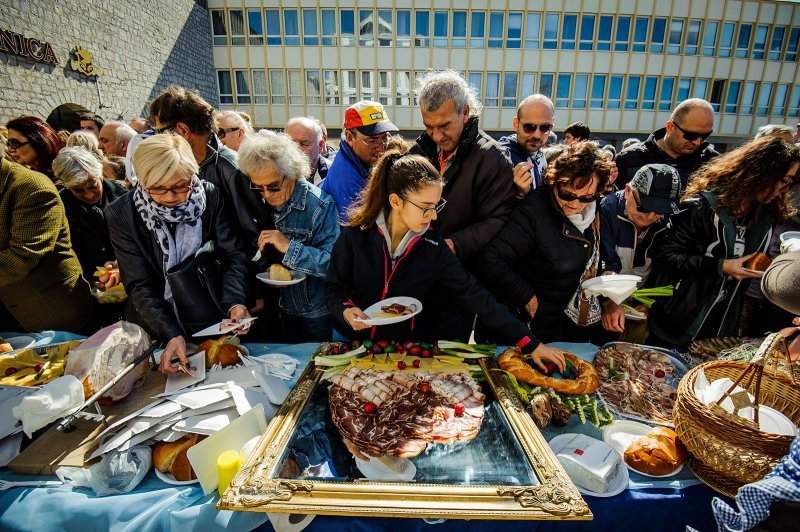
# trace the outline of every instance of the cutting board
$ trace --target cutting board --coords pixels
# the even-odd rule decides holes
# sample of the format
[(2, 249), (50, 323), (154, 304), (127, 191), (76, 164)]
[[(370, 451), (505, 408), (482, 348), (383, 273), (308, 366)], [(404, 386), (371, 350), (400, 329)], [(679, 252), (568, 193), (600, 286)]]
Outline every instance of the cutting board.
[[(54, 475), (54, 471), (62, 466), (86, 467), (90, 465), (89, 458), (96, 446), (94, 439), (104, 428), (104, 424), (84, 419), (76, 419), (73, 423), (74, 430), (67, 432), (58, 432), (54, 424), (20, 453), (8, 466), (14, 473), (22, 475)], [(126, 398), (117, 404), (101, 407), (109, 424), (140, 409), (153, 401), (154, 396), (164, 391), (167, 376), (156, 371), (150, 371), (145, 376), (142, 386), (135, 390)], [(94, 406), (86, 408), (90, 412), (95, 413)]]

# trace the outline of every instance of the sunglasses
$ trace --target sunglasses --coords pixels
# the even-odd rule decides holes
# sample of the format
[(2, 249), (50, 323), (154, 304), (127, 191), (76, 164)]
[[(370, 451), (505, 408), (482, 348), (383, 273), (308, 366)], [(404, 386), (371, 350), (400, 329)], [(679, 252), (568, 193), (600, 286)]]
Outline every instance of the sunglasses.
[(571, 202), (577, 200), (582, 203), (591, 203), (595, 201), (600, 197), (600, 193), (596, 193), (592, 195), (584, 195), (580, 196), (573, 193), (567, 192), (557, 187), (556, 190), (558, 196), (563, 200), (567, 202)]
[(643, 214), (649, 214), (654, 212), (645, 208), (641, 205), (640, 199), (638, 194), (634, 192), (635, 193), (632, 193), (636, 207), (638, 211), (639, 212)]
[(7, 140), (7, 145), (8, 147), (16, 150), (25, 145), (30, 144), (30, 142), (28, 141), (22, 142), (16, 139), (12, 138), (11, 138)]
[(553, 124), (546, 123), (540, 124), (522, 123), (522, 127), (523, 131), (527, 134), (531, 134), (535, 133), (538, 129), (541, 133), (546, 134), (550, 132), (553, 128)]
[(241, 128), (237, 127), (232, 127), (234, 128), (219, 128), (217, 135), (219, 139), (224, 139), (227, 133), (231, 133), (239, 130)]
[(438, 213), (442, 211), (448, 201), (442, 198), (434, 207), (430, 207), (426, 208), (419, 205), (413, 202), (405, 196), (400, 195), (400, 197), (412, 205), (420, 209), (422, 212), (423, 217), (426, 217), (434, 212)]
[(690, 142), (696, 141), (698, 139), (706, 140), (713, 132), (713, 130), (706, 133), (701, 133), (691, 132), (684, 129), (676, 122), (673, 121), (673, 125), (674, 125), (682, 132), (684, 139)]
[(283, 177), (278, 184), (262, 185), (257, 185), (250, 181), (250, 189), (262, 193), (276, 193), (281, 191), (283, 184), (285, 180), (286, 176)]

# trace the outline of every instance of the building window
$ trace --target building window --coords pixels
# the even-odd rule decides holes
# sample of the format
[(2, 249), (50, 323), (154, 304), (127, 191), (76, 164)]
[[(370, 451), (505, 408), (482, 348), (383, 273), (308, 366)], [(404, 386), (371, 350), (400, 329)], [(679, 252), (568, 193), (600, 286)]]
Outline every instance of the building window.
[(702, 56), (713, 56), (715, 52), (716, 43), (718, 27), (719, 23), (715, 21), (706, 21), (703, 41)]
[(317, 11), (316, 9), (302, 9), (303, 27), (303, 44), (306, 46), (318, 46), (319, 42), (318, 30)]
[(335, 10), (329, 9), (324, 9), (319, 13), (321, 14), (322, 36), (321, 44), (324, 46), (336, 46), (338, 42), (336, 31), (336, 14)]
[(360, 73), (360, 100), (374, 100), (374, 75), (373, 71), (369, 70), (361, 70)]
[(769, 26), (765, 25), (759, 25), (756, 29), (753, 46), (752, 59), (764, 60), (765, 55), (766, 43)]
[(745, 58), (748, 56), (748, 52), (752, 30), (752, 24), (746, 24), (744, 23), (740, 25), (736, 49), (736, 57), (741, 58)]
[(486, 13), (482, 11), (474, 11), (471, 13), (470, 32), (470, 48), (485, 48), (485, 29)]
[(772, 38), (770, 46), (769, 60), (780, 60), (781, 56), (781, 52), (783, 47), (783, 42), (785, 35), (786, 31), (786, 27), (780, 26), (776, 26), (773, 30)]
[[(503, 36), (504, 16), (504, 12), (490, 12), (489, 25), (489, 37), (488, 44), (489, 48), (502, 48), (503, 44)], [(488, 92), (488, 85), (487, 86), (487, 94)], [(488, 78), (486, 83), (488, 84)]]
[(757, 107), (756, 112), (757, 116), (767, 116), (769, 111), (769, 104), (771, 99), (772, 93), (773, 83), (761, 83), (758, 99)]
[(742, 114), (753, 114), (755, 98), (756, 88), (756, 82), (746, 82), (744, 92), (742, 97), (741, 110)]
[(592, 108), (602, 108), (605, 89), (606, 78), (606, 74), (594, 74), (592, 82), (592, 86), (590, 106)]
[(391, 10), (378, 10), (378, 25), (377, 29), (378, 35), (378, 46), (383, 47), (389, 47), (393, 46), (393, 35), (394, 31), (393, 24), (393, 15)]
[(701, 25), (701, 20), (690, 20), (688, 24), (686, 42), (684, 48), (684, 54), (689, 55), (698, 55), (698, 49)]
[(596, 15), (582, 15), (581, 20), (579, 50), (594, 50), (594, 39)]
[(330, 105), (340, 105), (340, 97), (339, 78), (337, 70), (323, 70), (324, 82), (324, 86), (325, 104)]
[(280, 14), (279, 10), (265, 10), (265, 14), (267, 35), (267, 40), (266, 38), (267, 45), (282, 45), (282, 40), (280, 22)]
[(559, 20), (560, 14), (545, 14), (545, 20), (544, 37), (543, 48), (552, 50), (557, 49), (558, 42)]
[(230, 71), (224, 70), (217, 71), (218, 87), (219, 98), (221, 104), (233, 104), (233, 91)]
[(667, 53), (675, 55), (680, 53), (680, 47), (682, 39), (684, 21), (681, 19), (673, 19), (670, 24), (669, 40), (668, 43)]
[(230, 33), (231, 39), (231, 46), (243, 46), (245, 43), (244, 19), (242, 10), (229, 10)]
[(712, 84), (709, 100), (715, 112), (719, 112), (720, 110), (725, 87), (725, 80), (714, 80)]
[(411, 11), (407, 10), (397, 10), (396, 15), (397, 20), (396, 27), (396, 45), (399, 47), (411, 47)]
[(532, 72), (523, 72), (521, 77), (520, 94), (520, 101), (526, 97), (535, 93), (535, 86), (536, 74)]
[(574, 50), (575, 48), (577, 29), (577, 15), (571, 14), (565, 14), (563, 20), (561, 39), (561, 49), (566, 50)]
[(666, 30), (666, 18), (653, 18), (653, 28), (650, 41), (651, 42), (650, 49), (651, 53), (664, 53), (664, 45)]
[(676, 101), (679, 103), (689, 98), (691, 87), (692, 82), (691, 78), (680, 78), (678, 86)]
[(629, 47), (631, 16), (619, 16), (617, 22), (617, 27), (614, 51), (620, 51), (624, 52), (628, 51)]
[(538, 49), (540, 46), (540, 37), (541, 15), (540, 13), (529, 13), (527, 14), (526, 27), (526, 33), (525, 48), (532, 49)]
[(706, 99), (706, 97), (709, 79), (696, 79), (694, 86), (693, 97), (696, 98)]
[(454, 48), (465, 48), (467, 44), (467, 11), (453, 11), (452, 32), (452, 37), (451, 46)]
[(666, 77), (662, 79), (658, 108), (661, 111), (667, 111), (672, 109), (672, 101), (675, 82), (675, 77)]
[(408, 71), (396, 71), (396, 81), (395, 85), (396, 91), (396, 99), (395, 101), (397, 106), (411, 106), (411, 96), (412, 92), (410, 72)]
[(641, 81), (641, 76), (629, 76), (628, 79), (625, 103), (625, 109), (638, 109), (639, 92)]
[(434, 47), (443, 48), (448, 48), (448, 11), (434, 11), (434, 36), (433, 43)]
[(306, 87), (306, 104), (311, 105), (320, 105), (322, 100), (321, 93), (322, 88), (321, 86), (319, 74), (319, 70), (306, 70), (305, 89)]
[[(419, 86), (421, 79), (427, 74), (423, 71), (415, 71), (414, 74), (415, 86)], [(414, 92), (414, 100), (413, 105), (416, 106), (418, 105), (418, 98), (416, 92)]]
[(623, 81), (623, 76), (619, 75), (611, 75), (609, 83), (609, 90), (607, 104), (607, 109), (619, 109), (621, 106), (622, 89)]
[(517, 49), (521, 48), (522, 26), (522, 13), (516, 12), (512, 12), (508, 14), (508, 24), (507, 31), (506, 48), (511, 49)]
[(572, 74), (558, 74), (557, 79), (555, 105), (556, 108), (568, 108), (570, 105), (570, 99), (572, 78)]
[(800, 86), (796, 85), (793, 88), (790, 99), (788, 112), (788, 116), (792, 117), (796, 117), (800, 116)]
[(575, 74), (575, 84), (572, 95), (572, 108), (581, 109), (586, 108), (588, 87), (588, 75), (584, 74)]
[(248, 77), (246, 70), (235, 70), (234, 72), (236, 83), (237, 104), (250, 104), (251, 102), (250, 89)]
[(372, 10), (359, 10), (359, 46), (374, 46), (375, 38), (374, 15)]
[(304, 103), (303, 92), (303, 82), (302, 71), (298, 69), (287, 70), (287, 79), (289, 102), (290, 105), (301, 105)]
[(430, 11), (418, 10), (415, 13), (415, 46), (422, 47), (426, 47), (430, 46)]
[(255, 104), (268, 104), (267, 89), (266, 73), (263, 69), (251, 70), (253, 100)]
[(213, 44), (216, 46), (227, 45), (228, 43), (227, 30), (225, 21), (224, 10), (211, 10), (212, 33), (213, 37)]
[(655, 108), (656, 91), (658, 78), (654, 76), (649, 76), (645, 78), (642, 99), (642, 109), (647, 110), (654, 110)]
[(251, 9), (247, 11), (248, 17), (248, 25), (249, 45), (254, 46), (260, 46), (264, 44), (263, 19), (263, 15), (261, 9)]
[(643, 17), (636, 17), (634, 27), (634, 36), (632, 50), (634, 52), (646, 52), (647, 48), (647, 38), (649, 22), (649, 18)]
[(783, 116), (786, 111), (785, 107), (788, 94), (789, 84), (779, 84), (777, 89), (770, 114), (774, 116)]
[(499, 99), (499, 93), (500, 73), (496, 72), (486, 72), (486, 92), (484, 101), (485, 107), (498, 107)]
[(787, 46), (787, 50), (785, 56), (786, 61), (797, 61), (798, 46), (800, 43), (800, 28), (794, 27), (791, 30)]
[(738, 105), (739, 95), (741, 88), (741, 81), (730, 81), (729, 86), (724, 112), (733, 114), (737, 113), (738, 109)]
[(390, 105), (393, 99), (392, 71), (380, 70), (382, 71), (378, 71), (378, 101), (383, 105)]
[(598, 29), (597, 42), (597, 50), (606, 51), (611, 50), (611, 40), (613, 24), (613, 16), (605, 15), (600, 16)]
[(551, 98), (553, 97), (554, 74), (549, 73), (545, 73), (540, 75), (539, 89), (539, 93)]
[(470, 72), (468, 76), (468, 83), (470, 86), (475, 88), (476, 92), (477, 99), (480, 101), (482, 98), (482, 72)]
[(720, 43), (719, 53), (719, 57), (731, 57), (731, 52), (733, 44), (733, 40), (735, 29), (735, 23), (725, 22), (723, 26)]
[(287, 9), (283, 11), (284, 19), (284, 26), (285, 44), (288, 46), (298, 46), (300, 43), (299, 31), (298, 14), (296, 9)]
[(281, 69), (270, 69), (269, 72), (270, 92), (271, 98), (270, 100), (272, 105), (279, 104), (285, 104), (285, 84), (283, 72)]
[(346, 70), (342, 72), (342, 94), (343, 100), (342, 104), (348, 106), (354, 104), (358, 101), (357, 87), (356, 70)]
[(518, 73), (504, 72), (503, 87), (503, 93), (502, 106), (507, 108), (511, 107), (516, 108), (518, 103), (517, 100), (517, 93)]
[(339, 10), (340, 28), (340, 32), (341, 46), (354, 46), (355, 42), (355, 35), (354, 10)]

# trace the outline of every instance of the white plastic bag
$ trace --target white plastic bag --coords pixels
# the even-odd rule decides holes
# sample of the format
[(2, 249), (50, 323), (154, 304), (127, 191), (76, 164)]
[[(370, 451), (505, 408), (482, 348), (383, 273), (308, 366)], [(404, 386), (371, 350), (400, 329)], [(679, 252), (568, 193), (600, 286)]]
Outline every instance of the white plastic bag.
[(112, 452), (104, 455), (101, 461), (87, 469), (74, 467), (62, 467), (54, 471), (60, 480), (76, 487), (85, 487), (90, 488), (99, 496), (116, 495), (130, 492), (139, 485), (152, 466), (151, 448), (147, 446), (135, 446), (127, 451), (121, 452)]

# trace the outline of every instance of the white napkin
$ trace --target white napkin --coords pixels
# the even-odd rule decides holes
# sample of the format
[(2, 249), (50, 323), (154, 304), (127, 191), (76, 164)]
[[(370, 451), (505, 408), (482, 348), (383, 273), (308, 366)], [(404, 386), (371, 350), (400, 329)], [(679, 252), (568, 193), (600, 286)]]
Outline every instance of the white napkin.
[(584, 295), (588, 297), (600, 295), (607, 297), (619, 305), (620, 305), (637, 290), (636, 282), (632, 282), (631, 285), (624, 283), (616, 283), (612, 285), (604, 285), (589, 289), (584, 289)]
[(30, 438), (34, 432), (59, 418), (67, 414), (84, 403), (84, 391), (83, 386), (77, 378), (71, 375), (65, 375), (46, 384), (39, 389), (23, 399), (19, 406), (13, 408), (12, 413), (16, 418), (22, 420), (24, 433)]

